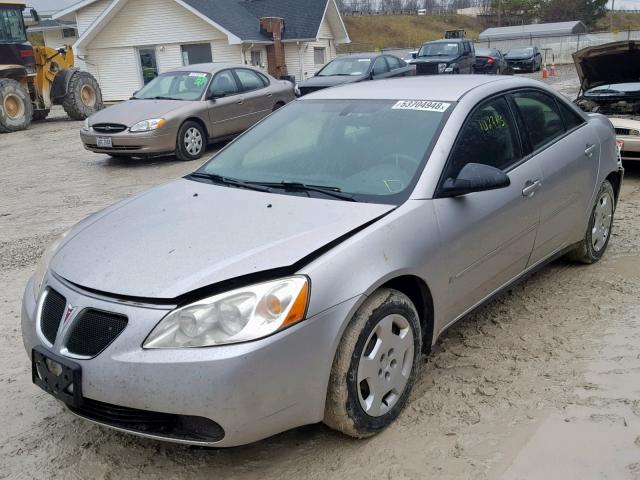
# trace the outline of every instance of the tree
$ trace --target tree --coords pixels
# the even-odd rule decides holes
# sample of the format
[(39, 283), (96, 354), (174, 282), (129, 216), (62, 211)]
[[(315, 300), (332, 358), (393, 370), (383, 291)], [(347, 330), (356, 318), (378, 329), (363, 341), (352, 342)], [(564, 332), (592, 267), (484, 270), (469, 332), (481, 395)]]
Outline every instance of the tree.
[(607, 14), (607, 0), (541, 0), (540, 14), (542, 22), (581, 20), (586, 26), (593, 28), (598, 20)]

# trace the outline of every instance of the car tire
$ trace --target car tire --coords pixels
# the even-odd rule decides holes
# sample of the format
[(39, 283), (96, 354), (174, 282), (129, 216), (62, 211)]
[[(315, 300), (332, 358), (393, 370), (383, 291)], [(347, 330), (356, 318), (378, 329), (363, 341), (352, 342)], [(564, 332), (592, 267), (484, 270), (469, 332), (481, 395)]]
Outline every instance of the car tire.
[(188, 121), (183, 123), (178, 132), (175, 154), (178, 159), (184, 161), (190, 161), (198, 159), (202, 156), (206, 148), (206, 135), (201, 125), (194, 121)]
[(5, 133), (19, 131), (27, 129), (31, 124), (33, 112), (33, 107), (28, 90), (15, 80), (6, 78), (0, 80), (0, 133)]
[(274, 106), (272, 110), (272, 112), (274, 112), (279, 109), (283, 107), (285, 104), (282, 102), (277, 102)]
[(596, 200), (592, 210), (587, 228), (584, 237), (574, 250), (568, 253), (567, 257), (573, 261), (586, 264), (592, 264), (598, 262), (604, 254), (607, 248), (611, 235), (612, 228), (615, 209), (615, 194), (611, 183), (605, 179), (597, 195)]
[(371, 436), (383, 430), (393, 422), (404, 408), (416, 378), (421, 354), (422, 340), (420, 320), (415, 307), (409, 298), (398, 290), (380, 289), (371, 295), (356, 312), (346, 329), (337, 350), (332, 367), (325, 405), (324, 423), (331, 428), (353, 437), (360, 438)]

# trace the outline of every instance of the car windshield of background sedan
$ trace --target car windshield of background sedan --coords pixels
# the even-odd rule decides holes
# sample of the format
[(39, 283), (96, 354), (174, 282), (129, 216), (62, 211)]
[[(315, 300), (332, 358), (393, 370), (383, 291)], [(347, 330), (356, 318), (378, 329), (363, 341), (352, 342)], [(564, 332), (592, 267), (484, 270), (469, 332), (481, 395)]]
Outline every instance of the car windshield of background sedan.
[(533, 48), (515, 48), (510, 50), (509, 50), (506, 55), (508, 57), (529, 57), (533, 55)]
[(460, 45), (457, 43), (440, 42), (438, 43), (433, 43), (427, 44), (422, 46), (419, 52), (418, 57), (440, 56), (453, 56), (459, 54), (459, 49)]
[(210, 74), (202, 72), (192, 72), (178, 71), (163, 74), (157, 77), (145, 86), (134, 95), (133, 99), (158, 99), (181, 100), (191, 101), (200, 100), (209, 82)]
[(371, 63), (371, 58), (344, 58), (334, 60), (325, 66), (318, 74), (318, 76), (355, 76), (364, 75), (368, 70)]
[[(352, 200), (376, 203), (398, 204), (407, 199), (423, 168), (445, 117), (454, 108), (452, 103), (428, 101), (375, 100), (304, 100), (290, 104), (230, 144), (196, 172), (195, 176), (212, 176), (223, 180), (240, 181), (251, 184), (275, 188), (274, 193), (294, 193), (299, 195), (300, 191), (287, 192), (286, 184), (316, 188), (313, 192), (308, 189), (303, 190), (311, 197), (336, 196), (338, 192), (351, 194)], [(321, 189), (330, 194), (324, 195)]]

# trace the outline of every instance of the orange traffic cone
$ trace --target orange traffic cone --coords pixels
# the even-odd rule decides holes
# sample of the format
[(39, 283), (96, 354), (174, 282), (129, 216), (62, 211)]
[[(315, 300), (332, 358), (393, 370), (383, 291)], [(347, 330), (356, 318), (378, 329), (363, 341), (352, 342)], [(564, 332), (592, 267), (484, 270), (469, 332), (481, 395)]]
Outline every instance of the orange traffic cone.
[(550, 69), (550, 76), (555, 76), (555, 65), (552, 61)]
[(542, 70), (542, 77), (543, 79), (547, 79), (548, 77), (548, 72), (546, 64), (544, 64)]

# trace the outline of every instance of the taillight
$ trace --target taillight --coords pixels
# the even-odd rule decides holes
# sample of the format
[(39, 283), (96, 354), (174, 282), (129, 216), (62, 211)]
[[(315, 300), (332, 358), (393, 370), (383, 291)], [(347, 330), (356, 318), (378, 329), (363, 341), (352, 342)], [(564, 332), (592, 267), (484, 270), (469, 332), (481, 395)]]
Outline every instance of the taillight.
[(496, 59), (494, 57), (488, 56), (487, 64), (491, 64), (495, 63)]
[(28, 49), (24, 50), (20, 50), (20, 57), (22, 58), (33, 57), (34, 55), (33, 50), (31, 49)]

